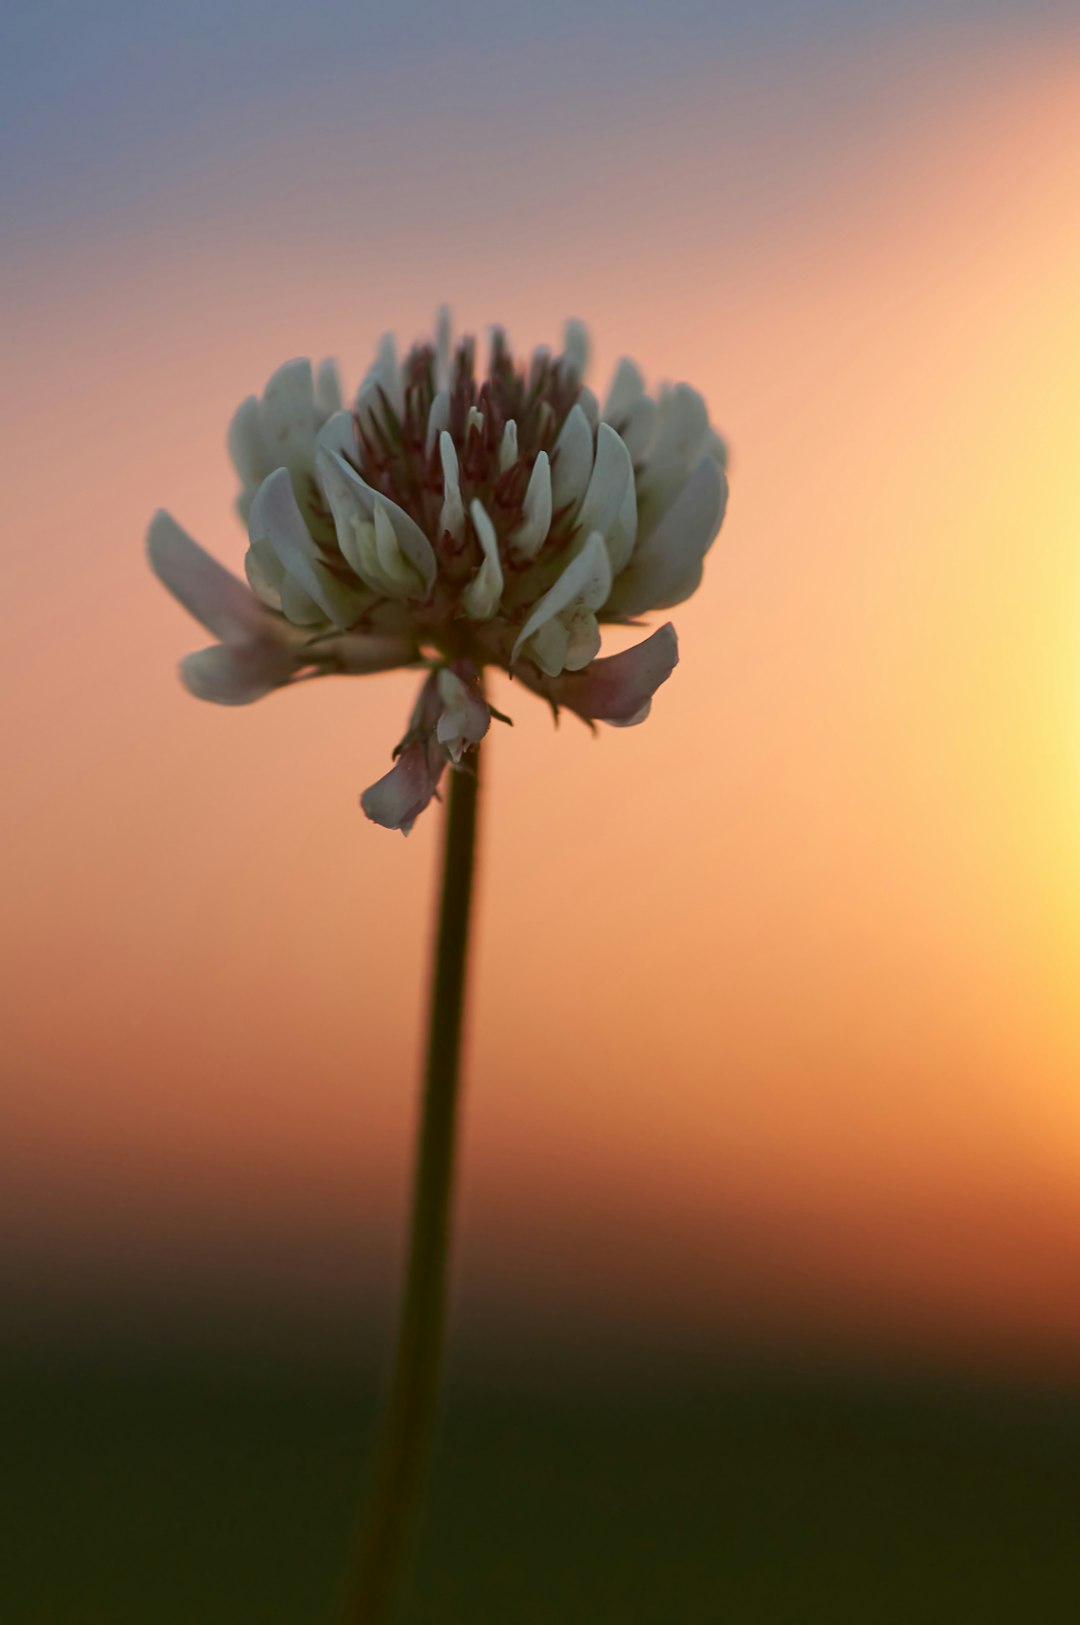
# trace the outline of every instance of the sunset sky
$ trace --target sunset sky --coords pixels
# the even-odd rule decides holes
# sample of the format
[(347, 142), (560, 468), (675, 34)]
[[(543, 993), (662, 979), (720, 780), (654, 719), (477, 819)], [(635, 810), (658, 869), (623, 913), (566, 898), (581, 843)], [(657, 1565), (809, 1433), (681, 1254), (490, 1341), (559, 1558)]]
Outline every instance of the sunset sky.
[(232, 711), (197, 704), (176, 682), (176, 662), (205, 639), (148, 573), (142, 538), (160, 506), (236, 570), (244, 554), (223, 434), (234, 407), (288, 357), (335, 355), (355, 387), (384, 329), (410, 343), (446, 299), (464, 332), (502, 321), (516, 345), (558, 342), (566, 315), (589, 323), (598, 389), (621, 355), (701, 389), (732, 450), (730, 510), (698, 595), (674, 613), (683, 659), (643, 728), (591, 735), (501, 680), (494, 699), (515, 721), (488, 750), (483, 863), (472, 996), (458, 1284), (463, 1314), (490, 1324), (625, 1325), (703, 1344), (738, 1326), (1061, 1361), (1080, 1354), (1080, 24), (1069, 5), (767, 5), (560, 3), (538, 8), (305, 6), (108, 4), (17, 9), (4, 71), (6, 637), (4, 1051), (0, 1184), (3, 1266), (16, 1268), (27, 1322), (89, 1304), (298, 1305), (297, 1314), (336, 1314), (389, 1278), (404, 1212), (440, 816), (429, 812), (406, 841), (363, 820), (357, 793), (386, 770), (418, 686), (413, 673), (318, 684)]

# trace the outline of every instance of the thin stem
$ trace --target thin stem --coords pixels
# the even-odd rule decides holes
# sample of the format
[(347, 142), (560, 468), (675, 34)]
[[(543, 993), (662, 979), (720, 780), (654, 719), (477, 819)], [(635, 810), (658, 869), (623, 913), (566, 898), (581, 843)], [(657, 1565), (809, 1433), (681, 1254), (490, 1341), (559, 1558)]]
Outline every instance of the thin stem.
[(375, 1461), (371, 1494), (360, 1538), (351, 1592), (342, 1617), (343, 1625), (386, 1625), (393, 1617), (405, 1561), (417, 1519), (436, 1416), (445, 1329), (468, 933), (475, 866), (479, 749), (464, 768), (452, 774), (445, 834), (440, 910), (431, 1000), (428, 1051), (412, 1202), (406, 1279), (388, 1404)]

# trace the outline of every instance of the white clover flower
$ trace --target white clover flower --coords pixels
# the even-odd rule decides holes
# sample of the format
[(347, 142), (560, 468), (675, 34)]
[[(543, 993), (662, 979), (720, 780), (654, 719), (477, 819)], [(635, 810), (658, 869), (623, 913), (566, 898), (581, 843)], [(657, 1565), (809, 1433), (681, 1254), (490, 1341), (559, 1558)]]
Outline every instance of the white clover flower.
[(236, 412), (228, 446), (242, 483), (238, 506), (248, 525), (247, 587), (222, 568), (165, 514), (156, 515), (149, 532), (150, 563), (166, 586), (220, 642), (182, 662), (181, 679), (198, 698), (239, 705), (301, 678), (423, 665), (429, 672), (393, 768), (360, 798), (370, 819), (406, 831), (435, 795), (446, 767), (459, 767), (488, 730), (492, 713), (482, 691), (485, 667), (500, 666), (558, 708), (619, 727), (641, 722), (678, 659), (671, 623), (620, 655), (599, 659), (602, 623), (631, 623), (647, 611), (672, 607), (695, 591), (726, 506), (725, 450), (698, 392), (681, 383), (650, 396), (633, 361), (621, 361), (602, 409), (584, 384), (588, 340), (581, 323), (568, 322), (563, 356), (537, 350), (527, 365), (516, 365), (501, 331), (494, 330), (487, 376), (478, 384), (471, 338), (451, 349), (449, 320), (443, 312), (434, 344), (418, 345), (399, 364), (392, 338), (384, 338), (351, 412), (343, 409), (336, 369), (290, 361)]

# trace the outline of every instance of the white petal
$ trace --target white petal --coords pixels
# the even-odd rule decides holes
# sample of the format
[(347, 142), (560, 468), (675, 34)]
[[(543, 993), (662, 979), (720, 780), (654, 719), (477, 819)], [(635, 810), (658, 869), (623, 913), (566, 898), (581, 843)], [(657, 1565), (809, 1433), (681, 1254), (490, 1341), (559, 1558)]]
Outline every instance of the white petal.
[(465, 516), (460, 487), (459, 466), (455, 447), (450, 434), (444, 430), (439, 435), (439, 450), (444, 482), (444, 498), (440, 514), (440, 531), (448, 531), (455, 539), (460, 540), (464, 532)]
[(600, 533), (594, 532), (588, 538), (580, 552), (573, 558), (551, 588), (538, 602), (519, 633), (511, 655), (511, 664), (516, 660), (524, 644), (539, 628), (577, 602), (592, 610), (601, 608), (612, 590), (612, 575), (607, 551)]
[(545, 622), (528, 640), (527, 649), (528, 658), (545, 674), (556, 678), (565, 669), (569, 642), (568, 630), (562, 618), (556, 617)]
[(678, 384), (661, 396), (658, 409), (656, 435), (638, 479), (638, 501), (642, 535), (646, 534), (659, 519), (680, 488), (686, 476), (699, 462), (709, 429), (707, 411), (702, 397), (688, 385)]
[(500, 473), (504, 472), (518, 460), (518, 450), (517, 427), (515, 420), (510, 419), (506, 422), (500, 446), (498, 464)]
[(372, 489), (342, 457), (322, 448), (317, 456), (317, 469), (322, 487), (334, 518), (339, 544), (346, 559), (360, 573), (356, 555), (356, 526), (360, 523), (374, 524), (376, 500), (382, 504), (391, 523), (401, 552), (417, 572), (423, 595), (428, 595), (434, 585), (437, 568), (436, 558), (430, 543), (413, 519), (395, 504)]
[(622, 358), (618, 363), (602, 412), (603, 419), (616, 425), (644, 393), (644, 379), (637, 365), (630, 358)]
[(389, 511), (390, 506), (384, 498), (376, 496), (374, 506), (374, 538), (379, 567), (384, 577), (391, 585), (393, 596), (417, 598), (422, 593), (422, 586), (418, 572), (405, 555), (400, 545)]
[(579, 380), (583, 378), (587, 369), (589, 353), (589, 341), (587, 329), (582, 321), (572, 318), (565, 323), (563, 351), (564, 361), (575, 374)]
[(316, 409), (320, 419), (325, 420), (340, 412), (343, 407), (343, 397), (336, 363), (329, 358), (322, 361), (316, 371), (314, 381), (314, 393)]
[(600, 410), (597, 398), (591, 389), (584, 387), (579, 390), (577, 403), (584, 413), (591, 429), (595, 432), (600, 421)]
[(552, 488), (554, 509), (558, 511), (569, 505), (576, 508), (587, 488), (593, 465), (593, 435), (585, 414), (579, 405), (575, 404), (568, 415), (556, 443), (552, 467)]
[(267, 383), (259, 410), (263, 457), (268, 469), (286, 468), (298, 482), (310, 473), (314, 455), (315, 423), (314, 387), (310, 360), (298, 359), (285, 364), (276, 371)]
[(465, 426), (465, 434), (468, 435), (470, 429), (475, 428), (478, 434), (483, 437), (485, 429), (485, 416), (476, 406), (469, 408)]
[(358, 455), (353, 413), (347, 409), (336, 412), (326, 420), (316, 437), (316, 447), (354, 458)]
[(301, 628), (320, 628), (325, 626), (328, 616), (318, 602), (299, 584), (294, 576), (286, 572), (282, 580), (280, 591), (282, 612), (292, 625)]
[(639, 464), (645, 459), (655, 434), (658, 412), (657, 404), (650, 396), (642, 395), (629, 409), (619, 425), (619, 432), (635, 464)]
[(618, 575), (628, 564), (633, 554), (637, 532), (637, 505), (635, 484), (632, 476), (626, 486), (622, 504), (616, 517), (605, 536), (613, 575)]
[(565, 612), (562, 618), (567, 634), (567, 643), (563, 664), (565, 670), (578, 672), (597, 657), (601, 644), (601, 636), (595, 613), (581, 604)]
[(445, 387), (439, 389), (432, 400), (427, 427), (425, 445), (425, 456), (430, 456), (440, 433), (449, 428), (451, 412), (450, 393)]
[(363, 382), (362, 393), (366, 393), (369, 388), (376, 393), (380, 389), (399, 420), (403, 413), (404, 397), (401, 370), (398, 364), (394, 335), (388, 332), (380, 339), (375, 360)]
[(451, 373), (452, 334), (451, 312), (447, 305), (439, 306), (436, 321), (436, 338), (435, 381), (437, 390), (442, 391), (448, 388)]
[(480, 742), (489, 730), (491, 713), (477, 685), (466, 683), (455, 672), (443, 667), (438, 673), (438, 688), (443, 707), (436, 726), (436, 739), (445, 746), (452, 761), (459, 762), (465, 749)]
[(235, 705), (250, 703), (288, 682), (300, 663), (284, 645), (267, 644), (242, 646), (217, 645), (187, 656), (180, 664), (181, 681), (195, 697), (218, 704)]
[[(356, 594), (338, 582), (322, 562), (297, 503), (291, 480), (286, 469), (280, 467), (262, 483), (252, 503), (249, 526), (253, 547), (266, 540), (286, 570), (286, 577), (319, 607), (325, 617), (343, 629), (355, 621), (358, 608)], [(282, 584), (282, 601), (287, 617), (293, 618), (290, 602), (294, 605), (299, 624), (310, 624), (301, 601), (289, 593), (288, 582)]]
[(546, 452), (540, 451), (532, 470), (523, 503), (523, 520), (511, 539), (511, 547), (516, 557), (524, 561), (535, 557), (547, 536), (552, 518), (552, 487), (550, 463)]
[(248, 487), (256, 487), (268, 471), (263, 462), (259, 424), (259, 404), (256, 396), (250, 396), (239, 406), (230, 423), (227, 436), (227, 446), (230, 457), (243, 484)]
[(470, 513), (484, 556), (476, 575), (466, 588), (462, 596), (462, 602), (466, 615), (475, 620), (488, 620), (496, 613), (502, 594), (504, 581), (495, 528), (479, 500), (473, 499), (470, 505)]
[(381, 421), (382, 402), (378, 389), (374, 383), (365, 381), (361, 386), (356, 399), (354, 411), (360, 430), (371, 438), (377, 441), (378, 437), (374, 429), (375, 421)]
[(164, 511), (159, 511), (151, 521), (147, 538), (149, 562), (160, 580), (188, 612), (218, 638), (225, 640), (250, 638), (264, 632), (269, 616), (246, 586), (215, 560)]
[[(598, 430), (595, 462), (590, 481), (577, 516), (577, 523), (585, 532), (598, 531), (606, 538), (618, 516), (626, 511), (626, 489), (633, 484), (633, 469), (629, 454), (619, 435), (607, 423), (601, 423)], [(625, 537), (620, 537), (620, 552), (625, 551)], [(613, 561), (613, 569), (621, 567)], [(630, 548), (634, 544), (630, 536)]]
[(610, 613), (634, 616), (650, 609), (670, 607), (690, 596), (700, 582), (704, 557), (722, 523), (727, 493), (727, 479), (712, 457), (703, 458), (651, 534), (639, 543), (630, 565), (617, 580), (607, 607)]
[[(245, 558), (245, 572), (250, 588), (261, 603), (278, 612), (282, 612), (281, 585), (284, 578), (284, 569), (271, 550), (262, 545), (259, 549), (249, 545)], [(268, 553), (271, 562), (267, 565), (266, 558)]]

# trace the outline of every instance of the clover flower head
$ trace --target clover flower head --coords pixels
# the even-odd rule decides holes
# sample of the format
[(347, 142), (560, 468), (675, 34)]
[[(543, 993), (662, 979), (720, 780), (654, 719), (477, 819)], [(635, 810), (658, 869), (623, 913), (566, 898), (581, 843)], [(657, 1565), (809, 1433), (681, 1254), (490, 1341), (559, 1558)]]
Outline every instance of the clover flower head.
[(219, 641), (181, 662), (181, 677), (193, 695), (222, 704), (244, 704), (303, 678), (417, 666), (427, 673), (392, 769), (361, 796), (362, 809), (377, 823), (406, 832), (436, 794), (445, 770), (464, 770), (493, 718), (482, 684), (486, 667), (501, 667), (549, 702), (589, 721), (628, 727), (641, 721), (678, 658), (670, 622), (622, 654), (599, 657), (602, 623), (633, 624), (641, 614), (679, 604), (695, 590), (727, 505), (726, 454), (699, 393), (681, 382), (650, 395), (634, 362), (620, 361), (602, 407), (585, 384), (588, 342), (581, 323), (568, 322), (561, 356), (541, 349), (517, 363), (501, 330), (493, 329), (486, 375), (478, 380), (474, 339), (452, 343), (448, 314), (441, 312), (434, 343), (418, 344), (399, 362), (392, 336), (385, 336), (351, 410), (345, 409), (334, 364), (288, 361), (233, 417), (227, 444), (242, 486), (236, 503), (249, 531), (245, 584), (230, 574), (163, 512), (152, 521), (148, 541), (151, 564), (167, 588)]

